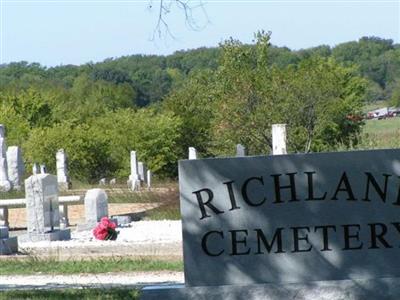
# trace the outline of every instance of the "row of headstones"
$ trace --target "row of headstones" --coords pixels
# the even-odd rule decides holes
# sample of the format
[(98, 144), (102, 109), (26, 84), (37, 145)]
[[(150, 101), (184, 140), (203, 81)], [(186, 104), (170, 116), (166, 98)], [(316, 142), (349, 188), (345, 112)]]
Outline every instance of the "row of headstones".
[[(8, 192), (12, 189), (17, 190), (21, 190), (25, 170), (21, 148), (17, 146), (6, 147), (5, 129), (4, 125), (0, 124), (0, 191)], [(72, 186), (68, 176), (67, 157), (65, 150), (61, 149), (56, 152), (56, 159), (57, 177), (58, 185), (61, 190), (67, 190)], [(46, 169), (45, 165), (39, 165), (34, 162), (32, 173), (34, 174), (42, 174), (46, 173)]]
[[(272, 127), (272, 154), (274, 155), (287, 154), (286, 145), (286, 124), (273, 124)], [(236, 157), (243, 157), (247, 155), (245, 146), (241, 145), (242, 144), (237, 144), (236, 147)], [(193, 147), (189, 147), (188, 152), (188, 158), (189, 160), (194, 159), (198, 159), (197, 150)]]
[(150, 186), (151, 188), (152, 174), (152, 173), (143, 162), (137, 161), (137, 156), (136, 151), (131, 151), (130, 156), (130, 165), (131, 173), (128, 178), (127, 183), (128, 187), (133, 191), (137, 191), (141, 189), (144, 185), (145, 184), (149, 190)]
[[(26, 213), (27, 215), (27, 233), (19, 237), (9, 237), (8, 226), (0, 226), (0, 255), (16, 253), (18, 250), (18, 241), (28, 242), (45, 241), (68, 240), (71, 238), (70, 229), (63, 228), (60, 218), (58, 195), (58, 184), (56, 176), (48, 174), (36, 174), (25, 180)], [(100, 189), (92, 189), (87, 191), (84, 199), (85, 213), (85, 223), (78, 225), (77, 230), (89, 230), (95, 227), (98, 221), (103, 217), (108, 215), (108, 197), (104, 190)]]
[(21, 189), (21, 182), (23, 178), (24, 171), (24, 167), (22, 157), (21, 149), (17, 146), (11, 146), (7, 148), (6, 144), (5, 131), (4, 125), (0, 124), (0, 191), (4, 191), (6, 192), (12, 189), (19, 190)]

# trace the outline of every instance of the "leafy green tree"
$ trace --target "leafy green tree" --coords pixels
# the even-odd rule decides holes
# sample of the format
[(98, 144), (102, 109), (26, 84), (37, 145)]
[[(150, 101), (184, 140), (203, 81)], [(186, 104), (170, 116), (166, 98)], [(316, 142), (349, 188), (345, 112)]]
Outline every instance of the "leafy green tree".
[(110, 160), (117, 162), (117, 167), (116, 174), (121, 177), (127, 177), (130, 172), (130, 151), (135, 150), (138, 152), (138, 158), (144, 162), (154, 172), (161, 176), (176, 175), (177, 167), (177, 162), (180, 158), (180, 146), (178, 143), (180, 140), (182, 123), (179, 118), (170, 113), (159, 113), (152, 108), (135, 110), (131, 109), (126, 109), (108, 113), (103, 116), (92, 120), (91, 127), (95, 128), (102, 129), (102, 133), (110, 146)]
[(271, 136), (271, 125), (275, 123), (284, 123), (288, 124), (289, 144), (290, 151), (299, 152), (320, 151), (332, 149), (338, 143), (349, 145), (356, 142), (362, 123), (359, 118), (361, 111), (365, 87), (365, 82), (360, 78), (354, 75), (354, 70), (342, 67), (332, 60), (316, 57), (304, 60), (298, 66), (289, 66), (284, 69), (268, 66), (269, 34), (259, 33), (257, 37), (255, 48), (244, 47), (240, 42), (230, 40), (223, 45), (223, 54), (216, 81), (217, 85), (216, 95), (220, 104), (214, 120), (214, 127), (213, 151), (217, 154), (231, 154), (236, 143), (244, 143), (252, 154), (269, 153), (272, 145)]
[(36, 162), (41, 163), (45, 163), (49, 171), (54, 173), (56, 172), (55, 157), (57, 150), (61, 148), (65, 149), (68, 154), (69, 160), (69, 168), (72, 177), (85, 181), (96, 182), (100, 177), (109, 176), (116, 170), (115, 162), (110, 157), (110, 145), (99, 128), (91, 127), (86, 124), (77, 125), (69, 122), (64, 122), (48, 128), (38, 128), (31, 130), (29, 137), (22, 145), (26, 161), (30, 164)]

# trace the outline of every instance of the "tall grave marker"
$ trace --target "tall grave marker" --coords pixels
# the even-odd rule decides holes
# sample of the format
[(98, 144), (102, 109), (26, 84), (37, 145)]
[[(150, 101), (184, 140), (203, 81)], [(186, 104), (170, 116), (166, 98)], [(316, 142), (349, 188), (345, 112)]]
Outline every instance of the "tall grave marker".
[(20, 147), (16, 146), (10, 146), (7, 150), (7, 156), (8, 174), (8, 178), (12, 184), (13, 189), (17, 190), (21, 190), (22, 186), (22, 183), (24, 175), (25, 167), (24, 169), (24, 164)]
[(70, 189), (71, 185), (71, 182), (68, 175), (68, 160), (67, 155), (64, 149), (59, 149), (56, 154), (56, 161), (58, 188), (63, 191)]
[(0, 124), (0, 191), (6, 192), (11, 190), (11, 183), (8, 178), (7, 156), (6, 155), (7, 149), (5, 137), (5, 130), (4, 125)]
[(70, 240), (70, 229), (60, 229), (60, 221), (58, 197), (58, 190), (57, 177), (49, 174), (38, 174), (32, 176), (25, 180), (25, 191), (27, 220), (27, 233), (25, 236), (21, 236), (20, 239), (24, 241), (35, 241), (46, 240), (50, 241), (55, 240)]

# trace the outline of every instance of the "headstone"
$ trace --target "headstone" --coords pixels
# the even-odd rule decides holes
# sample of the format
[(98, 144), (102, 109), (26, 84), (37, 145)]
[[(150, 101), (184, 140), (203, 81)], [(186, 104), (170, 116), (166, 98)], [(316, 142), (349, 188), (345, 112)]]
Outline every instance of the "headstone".
[(9, 237), (9, 233), (8, 228), (7, 226), (0, 226), (0, 255), (7, 255), (12, 254), (18, 252), (18, 241), (17, 237)]
[(59, 189), (60, 190), (65, 191), (70, 189), (71, 185), (71, 183), (68, 174), (68, 160), (67, 155), (64, 149), (59, 149), (56, 154), (56, 160), (57, 178)]
[(145, 183), (147, 183), (147, 179), (146, 177), (147, 173), (147, 169), (146, 165), (142, 162), (138, 162), (138, 170), (140, 182), (141, 181)]
[(273, 155), (286, 154), (287, 154), (286, 145), (286, 124), (273, 124), (272, 127), (272, 142), (273, 146), (272, 153)]
[(238, 157), (242, 157), (246, 156), (246, 149), (243, 145), (239, 144), (237, 144), (236, 147), (236, 156)]
[(4, 138), (5, 136), (5, 128), (3, 124), (0, 124), (0, 137)]
[(101, 178), (99, 181), (99, 185), (102, 186), (106, 185), (107, 183), (107, 182), (106, 178)]
[(43, 164), (41, 164), (40, 167), (40, 174), (47, 174), (47, 169), (45, 165)]
[(7, 154), (8, 174), (8, 178), (10, 181), (14, 190), (21, 190), (22, 186), (22, 182), (25, 170), (20, 147), (16, 146), (10, 146), (7, 150)]
[(10, 181), (9, 180), (8, 175), (7, 158), (6, 154), (7, 148), (5, 138), (5, 131), (4, 127), (1, 123), (0, 126), (0, 192), (6, 192), (10, 191), (12, 186)]
[(149, 189), (151, 188), (151, 184), (152, 176), (151, 170), (147, 170), (146, 179), (147, 177), (146, 183), (147, 181), (147, 188)]
[(103, 217), (108, 217), (108, 198), (106, 193), (104, 190), (96, 188), (97, 189), (92, 189), (88, 190), (86, 194), (84, 199), (85, 215), (85, 224), (80, 224), (76, 227), (78, 231), (85, 230), (89, 230), (94, 228), (101, 219)]
[(188, 152), (189, 152), (188, 157), (189, 160), (192, 160), (197, 159), (197, 152), (195, 148), (193, 147), (189, 147)]
[(112, 178), (109, 183), (111, 184), (109, 185), (116, 185), (116, 178)]
[(128, 187), (133, 191), (138, 191), (140, 188), (140, 182), (138, 170), (138, 165), (136, 151), (131, 151), (130, 156), (130, 165), (131, 173), (128, 179)]
[[(185, 285), (192, 292), (197, 291), (197, 298), (211, 299), (264, 299), (241, 294), (245, 291), (253, 292), (261, 287), (268, 299), (380, 299), (375, 296), (382, 292), (386, 299), (398, 299), (400, 294), (400, 220), (400, 149), (306, 154), (189, 160), (179, 161), (179, 177), (183, 238)], [(356, 282), (367, 284), (361, 288)]]
[(0, 226), (9, 226), (9, 208), (5, 206), (6, 207), (0, 207)]
[(60, 229), (60, 221), (58, 197), (58, 190), (57, 177), (49, 174), (39, 174), (37, 175), (33, 175), (25, 180), (25, 193), (27, 217), (27, 234), (24, 236), (20, 236), (20, 241), (38, 241), (45, 240), (49, 241), (58, 240), (70, 240), (70, 229)]
[(11, 183), (8, 179), (7, 168), (7, 162), (5, 157), (0, 157), (0, 192), (7, 192), (11, 190), (12, 186), (11, 187)]
[(32, 166), (32, 174), (35, 175), (40, 174), (40, 169), (38, 164), (36, 163), (35, 162)]

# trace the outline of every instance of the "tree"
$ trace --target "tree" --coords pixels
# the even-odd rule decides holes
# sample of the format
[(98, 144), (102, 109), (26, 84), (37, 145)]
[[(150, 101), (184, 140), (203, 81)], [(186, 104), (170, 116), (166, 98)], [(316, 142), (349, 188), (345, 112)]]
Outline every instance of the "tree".
[(356, 76), (353, 69), (343, 67), (331, 59), (313, 57), (304, 60), (297, 65), (290, 65), (284, 69), (269, 65), (269, 33), (260, 32), (256, 37), (256, 43), (253, 48), (231, 39), (223, 44), (221, 61), (212, 84), (203, 90), (203, 98), (209, 97), (218, 103), (212, 121), (212, 142), (209, 150), (217, 155), (233, 154), (235, 143), (245, 144), (251, 154), (269, 153), (272, 147), (271, 132), (271, 125), (275, 123), (287, 123), (288, 129), (290, 150), (296, 152), (322, 151), (333, 149), (339, 142), (348, 146), (355, 143), (362, 124), (360, 118), (365, 86), (365, 81)]

